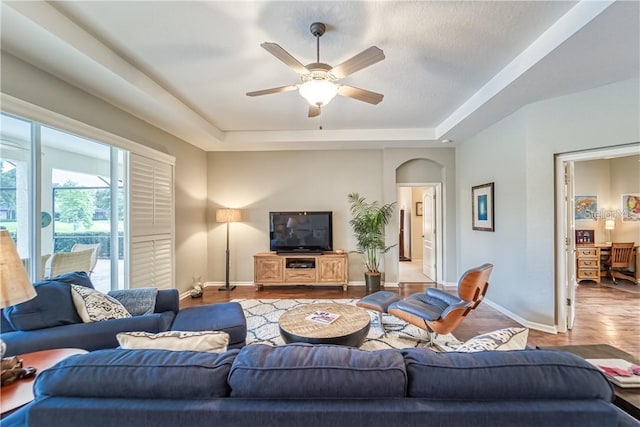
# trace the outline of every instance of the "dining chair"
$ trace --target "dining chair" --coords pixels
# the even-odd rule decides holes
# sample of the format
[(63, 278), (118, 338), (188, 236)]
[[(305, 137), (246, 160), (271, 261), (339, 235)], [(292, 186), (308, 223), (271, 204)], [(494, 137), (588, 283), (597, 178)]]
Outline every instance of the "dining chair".
[[(51, 254), (45, 254), (41, 256), (41, 272), (38, 278), (38, 280), (40, 280), (44, 279), (48, 261), (51, 256)], [(23, 264), (26, 271), (29, 272), (30, 270), (30, 258), (22, 258), (21, 260)]]
[(87, 250), (72, 252), (57, 252), (52, 255), (50, 263), (50, 270), (49, 277), (54, 277), (61, 274), (69, 272), (80, 271), (89, 272), (91, 267), (91, 258), (94, 251), (92, 248)]
[(94, 250), (91, 257), (91, 261), (90, 270), (86, 273), (90, 276), (93, 272), (97, 263), (99, 250), (100, 250), (101, 243), (89, 244), (76, 243), (72, 246), (71, 251), (72, 252), (84, 251), (89, 249)]

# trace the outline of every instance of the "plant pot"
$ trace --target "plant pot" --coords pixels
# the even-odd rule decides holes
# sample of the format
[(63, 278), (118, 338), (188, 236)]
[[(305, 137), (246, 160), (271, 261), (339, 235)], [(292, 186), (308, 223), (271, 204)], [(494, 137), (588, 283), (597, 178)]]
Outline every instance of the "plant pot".
[(380, 273), (364, 272), (365, 278), (366, 289), (367, 293), (378, 292), (381, 288), (381, 279), (382, 275)]

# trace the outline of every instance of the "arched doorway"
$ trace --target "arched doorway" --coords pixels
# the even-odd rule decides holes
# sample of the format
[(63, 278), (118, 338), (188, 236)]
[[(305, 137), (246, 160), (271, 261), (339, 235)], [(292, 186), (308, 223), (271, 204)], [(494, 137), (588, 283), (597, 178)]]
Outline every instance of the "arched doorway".
[(399, 166), (396, 171), (397, 198), (399, 215), (399, 233), (398, 240), (399, 244), (398, 257), (398, 282), (433, 282), (443, 284), (443, 229), (444, 219), (442, 213), (442, 166), (436, 162), (428, 159), (412, 159)]

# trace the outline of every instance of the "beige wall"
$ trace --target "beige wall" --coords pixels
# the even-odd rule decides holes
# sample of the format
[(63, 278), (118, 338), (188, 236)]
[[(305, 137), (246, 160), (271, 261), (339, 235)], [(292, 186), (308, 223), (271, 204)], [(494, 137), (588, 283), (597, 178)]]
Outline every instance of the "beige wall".
[[(611, 172), (610, 181), (611, 185), (610, 202), (611, 209), (623, 209), (622, 204), (622, 194), (640, 194), (640, 155), (611, 159), (611, 165)], [(617, 241), (633, 241), (640, 245), (640, 222), (621, 221), (617, 217), (615, 228), (612, 232), (612, 240)], [(637, 267), (636, 271), (640, 271)]]
[(197, 275), (205, 276), (207, 267), (206, 245), (207, 237), (206, 209), (207, 203), (206, 156), (205, 152), (73, 86), (2, 51), (1, 62), (1, 86), (2, 92), (36, 105), (128, 139), (175, 157), (175, 191), (175, 246), (176, 250), (175, 267), (176, 286), (181, 292), (191, 287), (192, 276)]
[[(370, 201), (382, 199), (382, 178), (380, 172), (383, 151), (377, 150), (230, 152), (208, 152), (209, 241), (208, 280), (215, 282), (223, 282), (225, 273), (225, 262), (226, 230), (224, 224), (215, 223), (214, 212), (217, 207), (235, 207), (243, 209), (243, 222), (231, 224), (230, 249), (230, 282), (253, 282), (253, 254), (269, 251), (268, 211), (294, 211), (313, 210), (333, 212), (334, 249), (355, 250), (355, 243), (348, 222), (350, 218), (347, 197), (350, 192), (358, 192)], [(350, 254), (350, 281), (363, 281), (362, 260), (358, 254)]]
[[(527, 321), (542, 327), (552, 327), (556, 324), (555, 303), (556, 294), (555, 273), (555, 202), (554, 154), (640, 142), (640, 98), (640, 83), (637, 78), (574, 94), (530, 104), (464, 142), (457, 148), (458, 209), (457, 213), (458, 235), (458, 261), (461, 270), (483, 262), (492, 262), (495, 266), (487, 296), (490, 301)], [(495, 202), (496, 230), (492, 233), (471, 230), (471, 215), (470, 192), (471, 186), (495, 181)]]
[[(216, 207), (236, 207), (244, 209), (245, 219), (243, 223), (232, 224), (230, 248), (231, 259), (230, 282), (253, 282), (253, 254), (268, 251), (268, 212), (294, 210), (333, 210), (334, 249), (355, 250), (355, 241), (348, 223), (350, 218), (346, 196), (351, 192), (358, 192), (369, 200), (384, 203), (397, 202), (396, 170), (402, 165), (415, 159), (430, 159), (407, 177), (418, 182), (441, 180), (445, 169), (450, 180), (443, 186), (450, 192), (449, 213), (454, 211), (453, 182), (454, 152), (452, 148), (440, 149), (350, 150), (253, 152), (208, 152), (209, 214), (209, 262), (208, 281), (223, 282), (225, 272), (226, 230), (224, 224), (215, 223), (213, 213)], [(394, 247), (385, 257), (384, 266), (387, 282), (397, 283), (398, 259), (398, 248)], [(349, 281), (356, 283), (364, 281), (361, 256), (350, 253)], [(399, 212), (397, 208), (387, 230), (386, 243), (390, 245), (398, 242)], [(452, 241), (446, 248), (451, 267), (455, 265), (455, 245)], [(451, 222), (446, 225), (454, 230), (456, 225)]]

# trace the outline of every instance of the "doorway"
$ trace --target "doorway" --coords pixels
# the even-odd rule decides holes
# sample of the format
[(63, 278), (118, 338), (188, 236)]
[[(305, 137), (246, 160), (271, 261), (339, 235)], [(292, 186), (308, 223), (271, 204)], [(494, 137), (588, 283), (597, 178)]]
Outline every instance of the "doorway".
[[(576, 251), (575, 230), (591, 230), (594, 236), (594, 243), (616, 240), (640, 240), (640, 222), (625, 221), (617, 217), (624, 213), (620, 204), (624, 193), (640, 193), (639, 179), (633, 179), (640, 169), (639, 144), (631, 144), (623, 146), (580, 152), (561, 154), (556, 156), (556, 221), (558, 225), (556, 239), (556, 259), (558, 267), (556, 273), (556, 295), (557, 331), (562, 332), (572, 329), (575, 316), (576, 296), (576, 268), (575, 255)], [(591, 218), (583, 218), (575, 213), (575, 201), (587, 196), (594, 201)], [(620, 220), (618, 229), (612, 232), (605, 229), (605, 221), (610, 213)], [(588, 173), (580, 173), (580, 166), (589, 166)], [(635, 270), (639, 270), (638, 256), (636, 257)], [(628, 187), (631, 182), (637, 183), (633, 188)]]
[(398, 207), (400, 223), (399, 228), (399, 234), (398, 282), (413, 283), (438, 282), (439, 277), (441, 277), (442, 253), (441, 231), (442, 223), (439, 213), (441, 209), (441, 183), (415, 183), (411, 184), (402, 184), (398, 186)]

